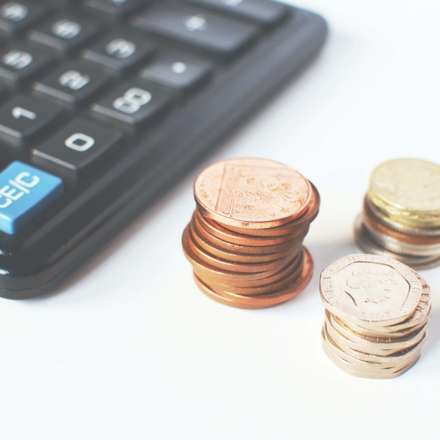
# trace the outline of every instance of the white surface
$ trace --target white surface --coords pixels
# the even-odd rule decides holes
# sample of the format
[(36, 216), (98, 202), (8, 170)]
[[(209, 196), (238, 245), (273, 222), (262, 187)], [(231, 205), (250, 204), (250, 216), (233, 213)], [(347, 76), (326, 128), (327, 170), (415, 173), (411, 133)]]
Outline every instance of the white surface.
[(438, 54), (440, 3), (436, 0), (391, 1), (318, 0), (297, 2), (325, 13), (333, 28), (326, 50), (314, 66), (211, 159), (251, 155), (265, 156), (292, 164), (318, 184), (324, 204), (307, 242), (316, 259), (316, 276), (308, 289), (297, 300), (272, 310), (244, 311), (220, 306), (199, 293), (192, 281), (190, 269), (180, 250), (180, 235), (193, 210), (190, 177), (134, 225), (78, 279), (57, 296), (25, 302), (0, 301), (0, 438), (7, 440), (158, 439), (224, 440), (243, 439), (261, 440), (309, 439), (316, 435), (341, 439), (438, 439), (440, 391), (440, 269), (424, 272), (434, 291), (434, 308), (429, 343), (421, 361), (403, 377), (390, 381), (356, 380), (337, 369), (322, 353), (319, 335), (323, 317), (317, 287), (317, 275), (330, 261), (356, 250), (351, 241), (352, 222), (360, 208), (370, 170), (380, 161), (397, 156), (418, 156), (439, 161), (438, 111), (440, 66)]

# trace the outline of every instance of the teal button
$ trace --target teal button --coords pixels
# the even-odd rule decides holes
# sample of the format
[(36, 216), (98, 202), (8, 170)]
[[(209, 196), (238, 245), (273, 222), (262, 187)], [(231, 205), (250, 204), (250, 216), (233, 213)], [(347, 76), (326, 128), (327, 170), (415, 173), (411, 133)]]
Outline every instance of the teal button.
[(61, 179), (22, 162), (15, 161), (0, 173), (0, 231), (10, 235), (16, 234), (21, 228), (26, 223), (37, 215), (40, 211), (46, 207), (62, 193), (63, 183)]

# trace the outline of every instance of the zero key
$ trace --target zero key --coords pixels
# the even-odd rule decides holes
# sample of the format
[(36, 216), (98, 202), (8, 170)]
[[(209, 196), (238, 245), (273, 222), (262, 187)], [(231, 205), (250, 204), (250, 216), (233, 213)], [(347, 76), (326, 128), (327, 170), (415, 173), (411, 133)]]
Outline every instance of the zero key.
[(122, 137), (122, 133), (110, 126), (104, 126), (83, 118), (76, 118), (69, 124), (40, 145), (33, 149), (32, 154), (32, 159), (33, 163), (42, 168), (63, 177), (68, 185), (72, 185), (76, 184), (78, 179), (88, 175), (92, 175), (95, 169), (105, 158), (110, 153), (121, 145)]
[(15, 161), (0, 173), (0, 232), (11, 235), (15, 235), (21, 228), (57, 198), (61, 195), (63, 188), (63, 183), (61, 179), (24, 163), (19, 161)]

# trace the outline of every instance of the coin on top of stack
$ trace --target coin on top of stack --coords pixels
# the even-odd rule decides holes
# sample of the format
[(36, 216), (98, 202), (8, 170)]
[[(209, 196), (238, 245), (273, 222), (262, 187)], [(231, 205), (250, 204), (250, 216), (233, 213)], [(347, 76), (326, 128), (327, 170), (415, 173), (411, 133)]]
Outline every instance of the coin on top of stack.
[(352, 375), (369, 378), (393, 378), (403, 373), (416, 363), (420, 356), (427, 334), (427, 326), (431, 310), (431, 295), (429, 286), (413, 269), (389, 257), (373, 255), (351, 255), (337, 261), (322, 272), (320, 283), (321, 297), (326, 309), (322, 337), (324, 350), (335, 364)]
[(306, 287), (312, 277), (313, 263), (311, 255), (303, 246), (303, 241), (309, 230), (310, 225), (319, 213), (320, 199), (317, 189), (307, 179), (294, 169), (274, 161), (255, 158), (222, 161), (207, 168), (197, 178), (194, 185), (196, 208), (190, 223), (184, 231), (182, 241), (185, 254), (193, 267), (195, 281), (202, 291), (215, 300), (224, 304), (242, 308), (260, 308), (273, 306), (292, 299)]
[(440, 165), (427, 161), (415, 159), (395, 159), (383, 163), (374, 170), (371, 176), (369, 189), (364, 201), (363, 212), (356, 220), (355, 229), (355, 240), (363, 251), (374, 254), (391, 256), (415, 268), (431, 267), (440, 264)]

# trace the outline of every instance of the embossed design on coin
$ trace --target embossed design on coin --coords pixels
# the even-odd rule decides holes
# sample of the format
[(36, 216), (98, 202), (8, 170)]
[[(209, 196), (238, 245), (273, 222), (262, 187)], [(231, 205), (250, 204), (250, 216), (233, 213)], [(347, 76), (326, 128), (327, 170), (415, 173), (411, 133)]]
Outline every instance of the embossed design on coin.
[(294, 220), (304, 213), (312, 196), (312, 189), (310, 183), (299, 173), (293, 169), (277, 162), (261, 159), (237, 159), (218, 163), (206, 169), (198, 178), (195, 183), (195, 195), (197, 203), (215, 219), (232, 226), (254, 228), (269, 228), (285, 224)]
[(412, 270), (406, 266), (389, 258), (369, 255), (353, 255), (339, 260), (324, 271), (321, 277), (321, 294), (330, 311), (337, 316), (348, 317), (359, 321), (376, 322), (391, 324), (395, 322), (399, 322), (414, 313), (421, 298), (423, 286), (420, 280)]
[(371, 176), (370, 187), (370, 193), (373, 198), (377, 197), (394, 207), (409, 211), (437, 213), (440, 213), (440, 165), (427, 161), (416, 159), (395, 159), (383, 163), (376, 168)]

